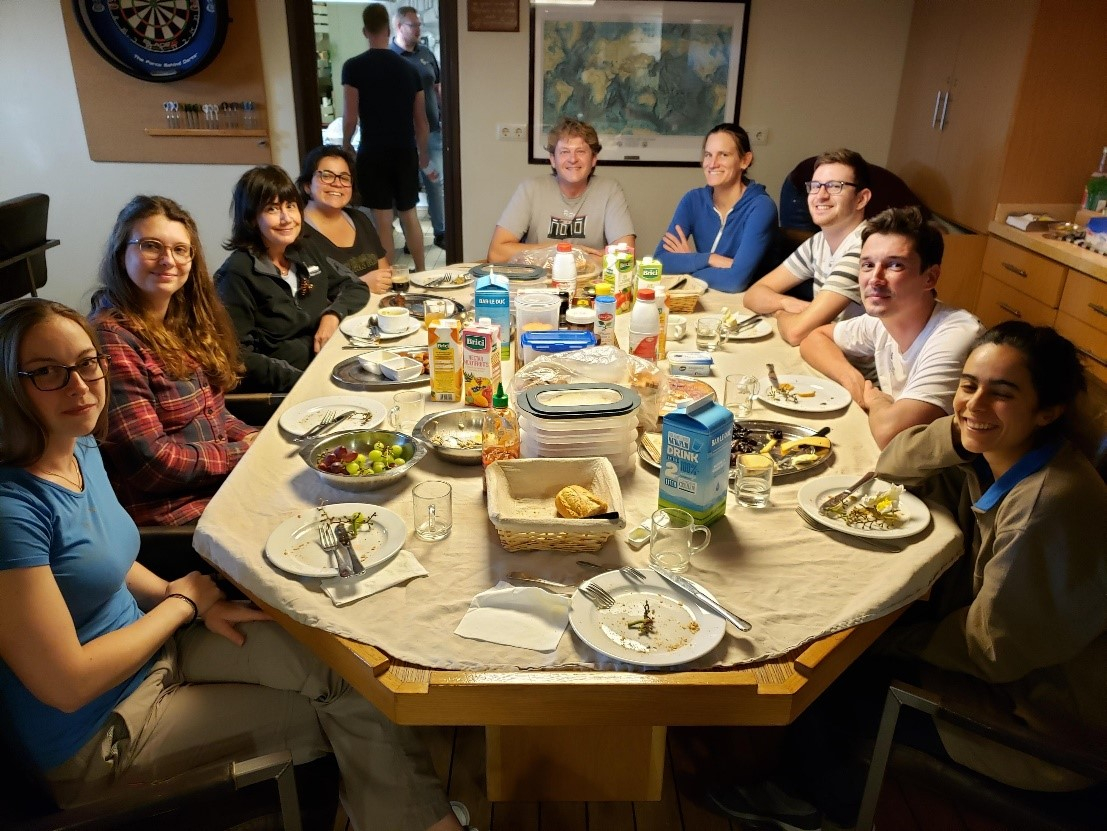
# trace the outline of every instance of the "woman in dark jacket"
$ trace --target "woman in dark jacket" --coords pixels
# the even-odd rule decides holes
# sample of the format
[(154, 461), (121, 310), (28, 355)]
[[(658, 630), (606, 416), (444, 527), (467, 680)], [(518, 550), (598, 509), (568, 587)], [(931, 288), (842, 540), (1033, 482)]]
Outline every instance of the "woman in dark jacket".
[(369, 298), (368, 287), (347, 273), (341, 273), (297, 245), (302, 225), (300, 191), (282, 169), (268, 164), (246, 171), (235, 186), (232, 205), (233, 219), (232, 235), (225, 247), (233, 252), (215, 274), (216, 287), (237, 332), (246, 371), (241, 390), (247, 392), (282, 392), (290, 390), (310, 361), (334, 333), (343, 318), (365, 306)]

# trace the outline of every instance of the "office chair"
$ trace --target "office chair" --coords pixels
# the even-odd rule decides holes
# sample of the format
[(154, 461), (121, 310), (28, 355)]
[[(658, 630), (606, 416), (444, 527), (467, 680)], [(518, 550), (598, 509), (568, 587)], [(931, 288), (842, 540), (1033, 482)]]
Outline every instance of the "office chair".
[(27, 295), (37, 296), (37, 290), (46, 284), (47, 275), (45, 251), (60, 244), (59, 240), (46, 239), (49, 198), (46, 194), (29, 194), (0, 203), (0, 303)]

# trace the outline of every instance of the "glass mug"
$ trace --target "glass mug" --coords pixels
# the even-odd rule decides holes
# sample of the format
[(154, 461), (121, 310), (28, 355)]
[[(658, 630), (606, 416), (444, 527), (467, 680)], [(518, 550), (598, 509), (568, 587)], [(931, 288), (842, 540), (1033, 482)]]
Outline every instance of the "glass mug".
[(724, 406), (734, 414), (736, 418), (747, 418), (751, 415), (753, 402), (759, 391), (758, 381), (754, 376), (742, 374), (732, 374), (725, 377)]
[(430, 480), (418, 484), (412, 491), (415, 532), (418, 538), (428, 541), (435, 541), (443, 539), (449, 535), (452, 529), (452, 486), (443, 480)]
[[(663, 508), (653, 512), (650, 545), (650, 563), (673, 572), (683, 572), (688, 570), (693, 554), (701, 550), (709, 544), (711, 537), (710, 529), (696, 524), (691, 514), (679, 508)], [(699, 544), (694, 543), (695, 535), (701, 531), (704, 536)]]
[(410, 431), (423, 416), (425, 408), (424, 392), (417, 390), (409, 390), (396, 393), (393, 397), (393, 405), (387, 413), (387, 423), (391, 429), (399, 431)]
[(769, 506), (775, 463), (770, 455), (756, 454), (742, 454), (737, 457), (734, 482), (734, 491), (737, 503), (743, 507), (759, 509)]
[(428, 329), (432, 328), (438, 321), (444, 319), (447, 315), (448, 309), (447, 300), (442, 298), (427, 298), (423, 301), (424, 311), (424, 320), (425, 324)]
[(698, 319), (695, 324), (696, 342), (697, 349), (712, 352), (717, 350), (722, 336), (723, 319), (718, 316), (709, 316)]
[(410, 270), (408, 266), (400, 266), (394, 265), (391, 267), (392, 279), (392, 291), (398, 293), (406, 293), (410, 288)]

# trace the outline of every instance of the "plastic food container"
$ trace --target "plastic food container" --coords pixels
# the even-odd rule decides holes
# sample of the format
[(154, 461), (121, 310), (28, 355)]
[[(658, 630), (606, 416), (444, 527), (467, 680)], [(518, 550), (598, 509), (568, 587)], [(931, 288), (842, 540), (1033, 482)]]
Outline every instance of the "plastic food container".
[(381, 361), (379, 365), (381, 374), (385, 377), (394, 381), (405, 381), (413, 379), (423, 374), (423, 366), (421, 362), (404, 356), (399, 356), (393, 359)]
[(589, 331), (567, 330), (555, 330), (548, 331), (537, 330), (527, 331), (522, 331), (520, 338), (524, 364), (532, 360), (539, 355), (558, 354), (587, 348), (595, 345), (596, 341), (594, 333)]
[(701, 351), (690, 351), (688, 352), (670, 352), (668, 356), (670, 373), (687, 376), (706, 376), (711, 374), (713, 363), (713, 359), (709, 352)]

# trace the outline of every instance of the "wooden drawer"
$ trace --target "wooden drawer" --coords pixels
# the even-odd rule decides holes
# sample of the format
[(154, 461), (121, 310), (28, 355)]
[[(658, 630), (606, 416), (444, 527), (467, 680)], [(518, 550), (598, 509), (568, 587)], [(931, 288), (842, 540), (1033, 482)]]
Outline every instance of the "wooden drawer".
[(1055, 309), (1026, 294), (1011, 287), (988, 274), (983, 275), (980, 292), (974, 312), (984, 325), (989, 328), (1005, 320), (1018, 319), (1037, 325), (1053, 326), (1056, 316)]
[(1060, 310), (1082, 322), (1107, 334), (1107, 284), (1085, 274), (1070, 269), (1061, 299)]
[(985, 250), (982, 267), (985, 273), (1053, 308), (1058, 307), (1065, 279), (1066, 266), (996, 237), (990, 237)]
[(1056, 328), (1059, 333), (1071, 340), (1082, 355), (1084, 365), (1088, 373), (1102, 383), (1107, 384), (1107, 332), (1092, 327), (1063, 311), (1057, 313)]

